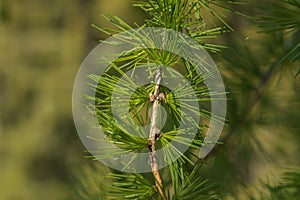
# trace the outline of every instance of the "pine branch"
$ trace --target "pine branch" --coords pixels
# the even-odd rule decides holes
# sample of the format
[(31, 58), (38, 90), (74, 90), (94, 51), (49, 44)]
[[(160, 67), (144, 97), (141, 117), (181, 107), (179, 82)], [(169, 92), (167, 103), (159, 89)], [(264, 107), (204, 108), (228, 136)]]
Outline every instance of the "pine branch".
[(158, 190), (158, 191), (163, 199), (166, 200), (166, 196), (164, 194), (163, 190), (163, 186), (160, 174), (158, 168), (158, 163), (156, 157), (156, 149), (155, 142), (156, 144), (156, 139), (160, 137), (162, 133), (157, 127), (158, 109), (158, 105), (160, 101), (164, 100), (164, 96), (163, 94), (159, 94), (159, 88), (162, 82), (162, 68), (160, 67), (157, 71), (156, 73), (155, 80), (156, 83), (154, 93), (150, 95), (150, 101), (154, 100), (153, 104), (152, 113), (151, 124), (150, 133), (148, 139), (148, 147), (150, 151), (149, 156), (149, 163), (151, 167), (153, 175), (154, 175), (156, 182), (156, 186)]
[(262, 184), (262, 189), (264, 189), (264, 191), (260, 190), (257, 191), (258, 195), (256, 196), (253, 194), (249, 194), (250, 198), (248, 199), (255, 200), (263, 199), (270, 200), (283, 200), (281, 199), (295, 200), (299, 199), (300, 193), (300, 181), (299, 183), (300, 175), (300, 170), (299, 168), (297, 169), (291, 169), (287, 171), (281, 176), (279, 180), (277, 180), (275, 184), (272, 184), (264, 182)]
[[(202, 125), (198, 120), (190, 118), (187, 113), (212, 120), (210, 111), (203, 108), (199, 111), (198, 104), (202, 102), (217, 101), (218, 90), (211, 97), (204, 83), (206, 77), (211, 74), (198, 74), (194, 66), (178, 56), (166, 51), (148, 48), (144, 50), (134, 50), (120, 55), (107, 69), (102, 77), (89, 76), (92, 80), (97, 81), (96, 89), (96, 97), (86, 97), (96, 101), (96, 111), (98, 119), (109, 141), (117, 145), (128, 152), (144, 152), (147, 145), (149, 152), (148, 163), (155, 181), (155, 187), (147, 181), (144, 175), (139, 174), (129, 175), (114, 173), (109, 177), (117, 181), (113, 183), (114, 190), (111, 195), (131, 199), (148, 199), (160, 197), (164, 200), (171, 199), (177, 200), (184, 199), (215, 199), (213, 189), (207, 181), (195, 177), (196, 171), (185, 169), (183, 164), (187, 163), (198, 169), (199, 165), (195, 163), (200, 160), (195, 154), (203, 144)], [(222, 46), (205, 42), (205, 40), (213, 38), (220, 34), (232, 30), (224, 19), (225, 15), (220, 10), (232, 12), (223, 5), (223, 1), (210, 1), (204, 0), (200, 1), (190, 0), (150, 0), (145, 2), (140, 0), (136, 5), (151, 15), (151, 19), (147, 20), (143, 26), (136, 26), (140, 28), (146, 26), (155, 27), (157, 26), (175, 30), (186, 34), (191, 38), (203, 45), (207, 49), (217, 52)], [(183, 67), (175, 73), (164, 69), (164, 76), (168, 73), (186, 78), (191, 87), (179, 84), (172, 92), (162, 86), (163, 71), (164, 67), (160, 67), (155, 73), (155, 83), (147, 86), (137, 86), (125, 72), (147, 63), (150, 67), (151, 63), (164, 65), (176, 68), (178, 63)], [(149, 135), (146, 141), (141, 137), (136, 139), (135, 135), (142, 136), (140, 128), (134, 128), (134, 124), (126, 123), (122, 126), (115, 120), (111, 110), (111, 96), (113, 92), (121, 97), (130, 95), (129, 110), (136, 120), (142, 123), (142, 118), (138, 115), (148, 114), (149, 100), (152, 104), (152, 112)], [(133, 28), (117, 16), (109, 16), (105, 18), (115, 27), (110, 29), (96, 28), (110, 36)], [(160, 173), (157, 155), (157, 151), (162, 146), (165, 162), (173, 162), (174, 158), (179, 158), (174, 162), (181, 162), (180, 166), (175, 164), (170, 167), (171, 178)], [(222, 23), (222, 28), (216, 25), (212, 28), (207, 28), (206, 23), (203, 18), (202, 10), (208, 11)], [(159, 106), (162, 101), (167, 114), (166, 125), (159, 131), (158, 124), (160, 110)], [(107, 158), (118, 156), (123, 152), (109, 152), (108, 149), (102, 157)], [(161, 177), (168, 177), (164, 182), (173, 186), (173, 191), (165, 189)], [(188, 146), (187, 153), (182, 153), (176, 145)], [(180, 123), (191, 124), (196, 128), (190, 127), (180, 128)], [(127, 106), (126, 102), (119, 97), (118, 104)], [(155, 67), (151, 66), (149, 72), (151, 77)], [(123, 42), (127, 42), (128, 38), (117, 38)], [(143, 114), (142, 109), (147, 104), (147, 110)], [(196, 129), (197, 134), (194, 140), (189, 138), (193, 138)], [(144, 41), (130, 41), (139, 43)], [(140, 88), (135, 91), (131, 88)], [(194, 100), (188, 97), (195, 96)], [(147, 195), (142, 195), (143, 190)], [(221, 9), (215, 9), (216, 5)], [(111, 45), (118, 45), (112, 42)], [(196, 102), (195, 106), (191, 101)], [(179, 97), (182, 101), (178, 102)], [(123, 164), (127, 166), (128, 162)], [(157, 192), (153, 192), (156, 188)]]
[[(262, 30), (258, 32), (273, 33), (279, 33), (286, 41), (290, 45), (289, 47), (281, 46), (275, 48), (280, 49), (280, 53), (273, 56), (278, 56), (270, 59), (276, 60), (266, 66), (267, 70), (263, 73), (258, 70), (260, 70), (258, 65), (262, 65), (262, 63), (250, 63), (258, 66), (243, 66), (244, 63), (238, 64), (232, 62), (233, 65), (239, 65), (239, 67), (246, 71), (246, 67), (256, 69), (256, 73), (260, 73), (256, 84), (250, 85), (251, 89), (247, 102), (243, 109), (239, 115), (237, 122), (234, 126), (231, 126), (225, 135), (222, 140), (224, 142), (229, 141), (236, 135), (232, 132), (239, 132), (244, 125), (248, 123), (249, 119), (255, 110), (256, 106), (265, 96), (266, 89), (268, 85), (278, 73), (278, 70), (286, 66), (288, 62), (294, 62), (300, 59), (300, 44), (298, 35), (300, 30), (299, 12), (300, 4), (298, 1), (291, 0), (275, 1), (266, 0), (265, 2), (261, 2), (258, 7), (260, 14), (253, 23), (257, 25)], [(219, 152), (222, 146), (216, 146), (208, 158), (213, 156)], [(284, 34), (285, 30), (287, 32), (292, 32), (291, 37), (287, 34)], [(246, 52), (249, 54), (244, 56), (249, 58), (252, 52)], [(271, 9), (265, 10), (265, 6), (270, 6)], [(269, 46), (275, 45), (274, 44), (266, 44)]]

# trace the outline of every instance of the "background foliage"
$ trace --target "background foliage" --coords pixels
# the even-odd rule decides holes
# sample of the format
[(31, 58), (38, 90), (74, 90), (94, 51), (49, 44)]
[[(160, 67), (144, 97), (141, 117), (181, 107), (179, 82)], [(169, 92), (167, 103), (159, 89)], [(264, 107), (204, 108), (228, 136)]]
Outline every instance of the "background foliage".
[[(1, 0), (0, 5), (0, 149), (0, 199), (13, 200), (58, 199), (72, 199), (74, 185), (84, 188), (77, 197), (81, 199), (104, 198), (108, 195), (103, 183), (109, 184), (109, 180), (102, 177), (110, 171), (99, 163), (84, 158), (84, 148), (80, 142), (73, 124), (71, 109), (71, 95), (74, 78), (77, 70), (86, 55), (104, 35), (90, 26), (92, 23), (102, 27), (108, 26), (99, 14), (109, 12), (119, 16), (129, 23), (142, 21), (145, 17), (139, 9), (131, 7), (131, 0), (69, 0), (63, 1), (47, 0), (43, 1), (33, 0)], [(223, 73), (227, 89), (230, 93), (229, 98), (228, 118), (230, 123), (225, 129), (221, 139), (225, 143), (216, 148), (210, 155), (205, 166), (201, 168), (201, 174), (220, 186), (221, 193), (225, 194), (223, 199), (246, 199), (250, 196), (255, 199), (276, 199), (268, 194), (279, 195), (286, 197), (299, 195), (299, 180), (297, 174), (281, 176), (284, 171), (296, 171), (299, 166), (300, 100), (300, 77), (294, 77), (300, 64), (297, 60), (299, 53), (297, 45), (299, 41), (299, 8), (296, 0), (276, 1), (262, 0), (264, 1), (249, 1), (247, 5), (234, 6), (237, 10), (259, 20), (252, 20), (228, 13), (226, 20), (236, 31), (224, 35), (214, 42), (230, 46), (217, 54), (212, 54)], [(284, 17), (291, 18), (295, 25), (291, 28), (281, 24)], [(285, 185), (292, 182), (296, 189), (285, 189)], [(285, 13), (283, 7), (292, 10)]]

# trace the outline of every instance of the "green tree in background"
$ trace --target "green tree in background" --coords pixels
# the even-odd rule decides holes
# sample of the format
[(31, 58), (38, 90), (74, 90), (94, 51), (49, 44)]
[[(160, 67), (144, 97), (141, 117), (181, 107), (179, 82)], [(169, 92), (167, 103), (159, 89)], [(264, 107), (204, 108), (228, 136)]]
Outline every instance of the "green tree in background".
[[(112, 24), (100, 15), (110, 13), (117, 16), (132, 27), (137, 23), (151, 25), (152, 16), (138, 7), (131, 6), (137, 1), (125, 0), (21, 0), (0, 0), (0, 200), (22, 200), (109, 199), (113, 198), (122, 199), (122, 196), (112, 196), (118, 194), (124, 195), (124, 187), (132, 187), (127, 192), (134, 193), (137, 180), (142, 182), (142, 190), (153, 192), (153, 199), (159, 196), (152, 173), (132, 176), (112, 170), (99, 162), (83, 158), (87, 154), (76, 133), (72, 117), (72, 89), (77, 70), (87, 53), (101, 40), (110, 37), (94, 28), (89, 24), (95, 24), (102, 29), (106, 27), (116, 29)], [(203, 5), (194, 10), (200, 12), (200, 23), (192, 24), (192, 29), (211, 30), (217, 35), (201, 35), (200, 43), (208, 48), (222, 75), (227, 93), (227, 122), (219, 143), (206, 158), (200, 162), (196, 163), (198, 171), (193, 180), (198, 187), (192, 188), (191, 194), (198, 190), (201, 198), (210, 197), (228, 200), (233, 199), (288, 199), (299, 199), (299, 161), (300, 75), (296, 76), (299, 68), (299, 0), (247, 0), (234, 4), (224, 0), (190, 0), (189, 4), (195, 2)], [(164, 190), (172, 196), (173, 187), (169, 167), (160, 171), (164, 185)], [(184, 176), (179, 178), (179, 182), (189, 176), (194, 168), (190, 163), (173, 167), (183, 169)], [(165, 14), (156, 17), (166, 16), (164, 21), (158, 20), (155, 26), (164, 27), (170, 17)], [(178, 192), (187, 198), (180, 183)], [(170, 16), (178, 14), (165, 10)], [(184, 65), (178, 65), (176, 69), (183, 69)], [(195, 157), (187, 157), (193, 161)]]
[[(297, 122), (299, 118), (299, 79), (295, 76), (299, 67), (299, 31), (299, 1), (256, 1), (247, 3), (243, 9), (246, 14), (253, 18), (247, 22), (236, 20), (236, 29), (241, 35), (232, 34), (227, 35), (228, 49), (223, 52), (221, 60), (225, 65), (223, 72), (229, 93), (228, 128), (224, 133), (222, 140), (224, 145), (215, 148), (215, 154), (211, 154), (211, 168), (205, 168), (206, 173), (212, 173), (214, 179), (221, 183), (223, 189), (230, 191), (230, 197), (236, 199), (247, 199), (247, 193), (255, 199), (266, 199), (268, 195), (262, 197), (256, 193), (261, 181), (269, 182), (269, 178), (276, 182), (280, 179), (279, 174), (286, 170), (299, 171), (299, 148), (297, 144), (299, 140), (299, 126)], [(272, 191), (264, 190), (264, 194), (271, 194), (270, 199), (275, 199), (276, 188), (280, 191), (280, 187), (275, 187)], [(294, 192), (292, 197), (288, 195), (281, 198), (288, 199), (297, 199), (298, 192)], [(296, 187), (298, 191), (296, 178), (290, 188)], [(274, 179), (274, 172), (278, 173)], [(255, 177), (256, 173), (260, 178)]]

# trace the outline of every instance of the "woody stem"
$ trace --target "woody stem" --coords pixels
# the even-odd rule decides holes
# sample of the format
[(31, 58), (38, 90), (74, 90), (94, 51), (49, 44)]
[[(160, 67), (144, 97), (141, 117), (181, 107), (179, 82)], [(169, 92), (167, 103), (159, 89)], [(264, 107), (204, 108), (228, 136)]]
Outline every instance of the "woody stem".
[(156, 148), (155, 144), (157, 136), (162, 132), (157, 128), (158, 108), (159, 102), (160, 100), (159, 95), (159, 91), (160, 85), (162, 81), (162, 70), (160, 67), (157, 72), (156, 71), (155, 82), (156, 82), (155, 89), (153, 94), (151, 94), (150, 99), (154, 100), (152, 110), (151, 124), (150, 133), (148, 139), (148, 147), (150, 151), (149, 156), (149, 163), (156, 183), (156, 187), (161, 197), (165, 200), (166, 200), (165, 194), (164, 194), (163, 190), (163, 186), (160, 174), (158, 167), (158, 162), (156, 156)]

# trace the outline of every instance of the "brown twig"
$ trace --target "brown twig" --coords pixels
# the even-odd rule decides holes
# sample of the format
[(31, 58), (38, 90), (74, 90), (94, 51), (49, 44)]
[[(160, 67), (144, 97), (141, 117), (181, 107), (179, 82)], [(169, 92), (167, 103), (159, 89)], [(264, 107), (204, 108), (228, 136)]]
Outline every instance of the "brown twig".
[(150, 133), (148, 139), (148, 147), (150, 151), (149, 156), (149, 164), (151, 168), (156, 183), (156, 187), (161, 197), (165, 200), (166, 200), (166, 197), (163, 191), (163, 186), (160, 174), (158, 168), (158, 164), (156, 156), (156, 149), (155, 144), (156, 140), (161, 134), (161, 132), (157, 127), (158, 107), (159, 103), (162, 99), (161, 95), (159, 93), (159, 88), (162, 81), (162, 70), (160, 67), (156, 73), (155, 80), (156, 84), (155, 88), (154, 93), (150, 95), (150, 101), (153, 101), (152, 115), (151, 120), (151, 124)]

